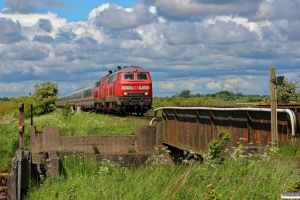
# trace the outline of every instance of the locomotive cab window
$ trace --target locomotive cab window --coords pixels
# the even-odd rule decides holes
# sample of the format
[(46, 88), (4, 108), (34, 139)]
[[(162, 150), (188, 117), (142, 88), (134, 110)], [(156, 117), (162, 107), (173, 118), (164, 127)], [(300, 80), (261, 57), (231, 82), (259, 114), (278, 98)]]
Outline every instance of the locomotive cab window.
[(124, 74), (123, 79), (124, 80), (134, 80), (134, 74), (128, 73), (126, 74)]
[(147, 80), (147, 75), (144, 73), (138, 73), (137, 76), (137, 80)]

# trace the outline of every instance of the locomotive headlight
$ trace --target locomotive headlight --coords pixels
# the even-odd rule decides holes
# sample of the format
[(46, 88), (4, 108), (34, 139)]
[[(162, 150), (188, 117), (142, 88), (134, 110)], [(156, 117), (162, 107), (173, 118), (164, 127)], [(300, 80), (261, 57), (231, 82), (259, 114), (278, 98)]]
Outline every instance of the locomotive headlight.
[(127, 92), (124, 92), (124, 96), (128, 95), (127, 94)]
[(143, 93), (147, 96), (148, 96), (148, 92)]

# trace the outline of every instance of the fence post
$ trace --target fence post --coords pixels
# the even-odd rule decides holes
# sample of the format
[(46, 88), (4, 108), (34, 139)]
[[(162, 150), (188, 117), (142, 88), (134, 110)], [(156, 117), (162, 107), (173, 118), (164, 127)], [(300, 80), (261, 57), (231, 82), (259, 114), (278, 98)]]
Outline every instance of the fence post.
[(270, 92), (271, 110), (271, 139), (272, 143), (276, 143), (278, 142), (277, 125), (277, 99), (276, 90), (275, 73), (275, 69), (276, 68), (272, 67), (270, 69)]
[(22, 103), (20, 103), (18, 107), (19, 109), (19, 129), (18, 127), (19, 135), (19, 150), (22, 150), (24, 146), (24, 104)]

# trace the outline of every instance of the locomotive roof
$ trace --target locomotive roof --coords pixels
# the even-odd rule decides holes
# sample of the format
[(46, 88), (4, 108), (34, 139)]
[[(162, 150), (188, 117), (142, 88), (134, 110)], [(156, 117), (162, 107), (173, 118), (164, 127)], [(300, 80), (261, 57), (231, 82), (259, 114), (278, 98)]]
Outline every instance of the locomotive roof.
[(108, 77), (112, 75), (116, 74), (120, 72), (126, 72), (124, 73), (129, 72), (127, 73), (132, 72), (134, 72), (134, 69), (136, 69), (136, 72), (148, 72), (148, 71), (138, 66), (124, 66), (123, 68), (119, 66), (117, 70), (113, 71), (111, 70), (109, 70), (113, 72), (109, 74), (108, 74), (104, 77), (99, 78), (97, 81), (99, 81), (106, 77)]
[(138, 66), (125, 66), (122, 68), (120, 68), (116, 70), (110, 74), (109, 75), (115, 74), (121, 72), (134, 72), (134, 69), (136, 69), (136, 72), (148, 72), (148, 71)]

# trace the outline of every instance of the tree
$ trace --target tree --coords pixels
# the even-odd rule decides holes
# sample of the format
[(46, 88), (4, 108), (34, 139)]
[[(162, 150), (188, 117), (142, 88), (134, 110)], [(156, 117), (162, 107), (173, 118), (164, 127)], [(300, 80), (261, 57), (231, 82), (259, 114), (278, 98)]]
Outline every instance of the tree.
[(225, 91), (220, 91), (216, 93), (215, 92), (216, 98), (225, 100), (229, 100), (230, 96), (234, 96), (232, 95), (234, 94), (228, 91), (224, 90)]
[(190, 96), (190, 90), (183, 90), (183, 92), (182, 90), (180, 94), (178, 94), (178, 97), (185, 98), (189, 98)]
[(0, 98), (0, 101), (6, 102), (10, 100), (9, 99), (8, 97), (2, 97), (4, 98)]
[(42, 82), (44, 83), (34, 85), (34, 91), (33, 98), (35, 103), (34, 106), (34, 111), (36, 115), (41, 115), (46, 114), (52, 112), (56, 109), (55, 103), (57, 99), (58, 89), (58, 85), (49, 81), (47, 82)]
[(298, 81), (288, 80), (284, 80), (283, 84), (278, 86), (277, 89), (277, 99), (278, 103), (284, 103), (282, 104), (288, 103), (292, 101), (300, 102), (299, 82)]

